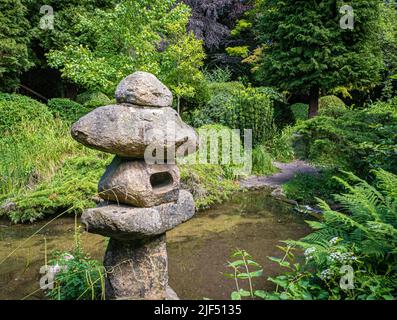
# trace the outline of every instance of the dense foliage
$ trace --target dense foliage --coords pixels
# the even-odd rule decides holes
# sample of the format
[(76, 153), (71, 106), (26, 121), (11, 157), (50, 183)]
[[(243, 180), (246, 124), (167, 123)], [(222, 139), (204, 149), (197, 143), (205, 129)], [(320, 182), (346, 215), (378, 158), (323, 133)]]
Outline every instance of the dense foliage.
[(331, 116), (319, 116), (302, 123), (297, 127), (302, 139), (306, 142), (306, 157), (315, 163), (327, 165), (336, 165), (343, 169), (355, 172), (363, 177), (367, 177), (371, 169), (381, 168), (396, 173), (396, 168), (395, 164), (397, 160), (396, 156), (397, 140), (396, 134), (397, 126), (397, 100), (396, 98), (389, 103), (381, 103), (375, 104), (364, 110), (345, 110), (339, 117)]
[(5, 0), (0, 2), (0, 91), (11, 91), (17, 87), (19, 83), (19, 78), (22, 72), (27, 70), (32, 66), (32, 62), (29, 56), (28, 49), (30, 38), (29, 32), (30, 24), (26, 17), (26, 9), (20, 0)]
[(63, 98), (55, 98), (48, 101), (48, 107), (54, 116), (61, 118), (61, 119), (72, 123), (76, 121), (81, 117), (90, 111), (90, 108), (85, 107), (76, 102)]
[[(0, 215), (5, 215), (15, 223), (24, 222), (32, 222), (53, 215), (62, 214), (81, 213), (83, 209), (94, 206), (97, 199), (97, 183), (111, 160), (112, 156), (83, 147), (72, 139), (70, 135), (70, 123), (78, 117), (88, 111), (86, 107), (66, 99), (54, 99), (49, 101), (48, 106), (26, 97), (13, 94), (1, 94), (0, 99), (0, 108), (1, 112), (0, 121), (2, 133), (0, 140), (0, 151), (2, 155), (0, 163)], [(227, 199), (239, 186), (230, 179), (234, 176), (234, 170), (239, 168), (235, 165), (222, 165), (218, 163), (205, 165), (181, 165), (183, 185), (194, 193), (197, 208), (204, 208)]]
[(90, 30), (92, 36), (88, 38), (78, 38), (61, 48), (50, 50), (47, 56), (51, 66), (60, 69), (63, 76), (88, 89), (102, 91), (112, 95), (118, 82), (134, 70), (148, 71), (155, 74), (173, 89), (177, 97), (184, 96), (190, 97), (194, 96), (196, 88), (200, 81), (201, 74), (198, 69), (204, 56), (200, 41), (184, 31), (188, 22), (190, 11), (186, 5), (173, 1), (154, 1), (141, 0), (137, 1), (122, 1), (111, 10), (95, 9), (94, 14), (82, 12), (80, 18), (74, 27), (80, 30)]

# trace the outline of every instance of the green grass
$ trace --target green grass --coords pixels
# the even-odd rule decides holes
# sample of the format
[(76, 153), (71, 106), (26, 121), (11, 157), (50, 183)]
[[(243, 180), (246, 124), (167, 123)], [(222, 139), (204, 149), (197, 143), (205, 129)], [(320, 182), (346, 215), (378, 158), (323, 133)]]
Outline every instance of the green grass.
[(4, 134), (0, 139), (0, 199), (11, 193), (15, 193), (22, 189), (31, 187), (39, 181), (48, 180), (56, 171), (64, 158), (69, 155), (82, 153), (80, 146), (69, 137), (69, 127), (59, 120), (50, 119), (45, 124), (38, 121), (24, 121), (11, 133)]

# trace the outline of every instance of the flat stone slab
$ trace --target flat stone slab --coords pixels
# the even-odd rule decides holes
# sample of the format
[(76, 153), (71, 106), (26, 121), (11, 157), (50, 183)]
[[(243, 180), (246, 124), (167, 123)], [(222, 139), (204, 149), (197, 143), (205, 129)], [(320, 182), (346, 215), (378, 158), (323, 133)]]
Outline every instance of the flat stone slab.
[(144, 159), (146, 150), (148, 155), (157, 156), (157, 152), (164, 154), (166, 151), (172, 153), (178, 153), (178, 148), (183, 151), (180, 155), (187, 155), (196, 151), (198, 144), (198, 135), (192, 127), (184, 123), (176, 111), (170, 107), (160, 108), (143, 107), (132, 105), (124, 105), (111, 105), (97, 108), (81, 118), (72, 126), (71, 133), (73, 138), (84, 145), (88, 147), (127, 158), (133, 158)]
[(129, 103), (143, 106), (164, 107), (172, 107), (173, 97), (171, 91), (152, 74), (146, 72), (138, 71), (128, 76), (121, 81), (118, 86), (115, 93), (116, 101), (119, 103)]
[(193, 197), (191, 193), (180, 189), (178, 201), (175, 203), (169, 203), (149, 208), (140, 208), (114, 204), (107, 204), (91, 209), (85, 210), (82, 216), (82, 222), (88, 232), (94, 233), (124, 241), (146, 238), (162, 234), (174, 228), (180, 224), (192, 218), (195, 212), (195, 206)]
[(178, 200), (180, 183), (180, 175), (178, 167), (173, 164), (148, 164), (143, 160), (130, 160), (121, 158), (116, 156), (105, 172), (100, 181), (98, 186), (99, 196), (105, 200), (130, 205), (137, 207), (150, 207), (159, 205), (164, 203), (175, 202)]

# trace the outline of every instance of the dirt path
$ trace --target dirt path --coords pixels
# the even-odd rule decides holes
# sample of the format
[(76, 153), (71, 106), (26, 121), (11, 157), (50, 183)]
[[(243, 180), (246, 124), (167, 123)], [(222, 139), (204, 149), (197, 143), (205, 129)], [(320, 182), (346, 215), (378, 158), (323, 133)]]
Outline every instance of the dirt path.
[(268, 176), (252, 176), (248, 178), (241, 181), (240, 186), (245, 189), (259, 189), (268, 187), (272, 189), (276, 189), (282, 185), (290, 180), (298, 173), (316, 174), (319, 171), (307, 163), (300, 160), (296, 160), (290, 163), (283, 163), (275, 162), (274, 164), (281, 172)]

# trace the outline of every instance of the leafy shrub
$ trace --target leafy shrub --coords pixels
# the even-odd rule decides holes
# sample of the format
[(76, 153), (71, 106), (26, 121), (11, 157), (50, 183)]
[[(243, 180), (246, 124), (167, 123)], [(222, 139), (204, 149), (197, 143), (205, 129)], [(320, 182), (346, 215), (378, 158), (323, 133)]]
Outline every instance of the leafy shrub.
[(347, 109), (345, 104), (340, 98), (330, 95), (332, 96), (324, 96), (319, 99), (319, 115), (321, 115), (333, 117), (338, 117), (344, 114), (344, 113)]
[(229, 127), (240, 129), (242, 135), (245, 129), (251, 129), (252, 131), (253, 145), (255, 146), (273, 138), (275, 131), (275, 127), (273, 121), (273, 106), (269, 96), (261, 92), (261, 90), (252, 88), (248, 88), (240, 93), (236, 98), (236, 104), (231, 113), (225, 115), (226, 123)]
[(275, 132), (272, 139), (266, 140), (263, 144), (275, 160), (283, 162), (288, 162), (294, 160), (294, 151), (293, 146), (294, 136), (295, 132), (293, 127), (288, 126), (280, 131)]
[(392, 112), (387, 109), (383, 110), (376, 105), (365, 110), (346, 110), (343, 115), (337, 118), (324, 116), (319, 116), (308, 120), (298, 125), (297, 129), (305, 146), (306, 152), (305, 157), (318, 164), (337, 166), (345, 170), (354, 172), (360, 176), (364, 177), (368, 176), (371, 169), (376, 169), (381, 168), (396, 173), (397, 151), (397, 114)]
[(55, 274), (54, 281), (54, 287), (47, 292), (47, 296), (53, 300), (94, 300), (105, 299), (105, 294), (104, 281), (106, 273), (100, 262), (92, 259), (84, 253), (81, 247), (80, 231), (78, 228), (75, 232), (76, 240), (76, 247), (70, 252), (61, 252), (57, 251), (53, 253), (53, 259), (49, 262), (53, 273)]
[(319, 109), (326, 109), (335, 107), (340, 108), (346, 108), (346, 106), (344, 102), (339, 98), (337, 96), (331, 95), (330, 96), (326, 96), (320, 97), (319, 102)]
[(193, 110), (187, 121), (197, 128), (207, 124), (211, 124), (220, 123), (224, 125), (227, 125), (226, 121), (224, 121), (225, 115), (231, 112), (234, 107), (234, 98), (238, 93), (239, 90), (243, 90), (244, 86), (238, 82), (230, 82), (226, 83), (209, 83), (209, 90), (211, 94), (211, 98), (207, 104), (204, 107)]
[(297, 122), (301, 120), (305, 120), (308, 119), (308, 111), (309, 107), (307, 104), (301, 103), (296, 103), (292, 105), (291, 104), (290, 108), (293, 114), (295, 122)]
[(13, 130), (17, 126), (18, 126), (24, 121), (35, 121), (44, 124), (47, 122), (52, 120), (52, 116), (46, 105), (43, 104), (35, 100), (25, 96), (17, 94), (10, 94), (0, 93), (0, 134), (3, 134), (7, 131)]
[[(315, 231), (299, 241), (284, 241), (289, 246), (282, 249), (284, 253), (282, 258), (269, 258), (288, 270), (275, 277), (271, 277), (267, 279), (277, 285), (275, 292), (267, 292), (259, 290), (252, 292), (256, 297), (279, 300), (295, 299), (366, 300), (382, 299), (394, 300), (397, 295), (397, 209), (397, 176), (382, 170), (374, 172), (377, 178), (377, 189), (350, 173), (349, 178), (354, 183), (350, 184), (346, 180), (338, 179), (349, 193), (336, 196), (337, 201), (342, 205), (347, 214), (331, 210), (324, 201), (319, 201), (323, 212), (323, 220), (307, 222)], [(351, 286), (341, 286), (342, 276), (346, 275), (346, 271), (352, 273), (354, 283), (344, 283)], [(303, 262), (297, 259), (293, 252), (296, 247), (305, 250), (304, 254), (305, 258)]]
[(232, 179), (240, 175), (244, 167), (245, 162), (244, 159), (244, 150), (241, 144), (240, 137), (237, 132), (225, 126), (218, 124), (212, 124), (208, 125), (205, 125), (197, 129), (202, 144), (206, 142), (205, 146), (200, 145), (200, 149), (195, 156), (200, 162), (202, 149), (205, 148), (207, 157), (206, 159), (207, 163), (214, 164), (219, 164), (223, 169), (227, 178)]
[(63, 120), (70, 122), (74, 122), (87, 113), (91, 111), (91, 109), (84, 107), (80, 104), (71, 100), (67, 99), (59, 98), (55, 98), (48, 101), (48, 109), (52, 112), (54, 116), (57, 116)]
[(279, 94), (270, 88), (258, 88), (244, 87), (244, 85), (238, 82), (231, 82), (227, 83), (210, 83), (211, 100), (202, 108), (194, 110), (186, 120), (195, 127), (198, 127), (207, 124), (219, 123), (234, 129), (239, 129), (242, 136), (245, 129), (252, 129), (254, 147), (264, 141), (272, 139), (275, 131), (275, 127), (273, 121), (274, 110), (273, 109), (273, 103), (276, 99), (280, 99)]
[(228, 67), (224, 68), (222, 68), (216, 67), (215, 69), (210, 71), (206, 70), (205, 69), (204, 74), (206, 81), (210, 82), (221, 83), (225, 83), (230, 81), (232, 76), (232, 72), (230, 71)]
[(377, 114), (378, 113), (390, 113), (394, 115), (392, 116), (397, 116), (397, 96), (387, 101), (389, 102), (378, 102), (373, 104), (368, 110), (368, 112)]
[(109, 100), (109, 97), (103, 93), (99, 92), (94, 92), (88, 91), (83, 93), (82, 93), (77, 96), (76, 101), (80, 104), (85, 106), (85, 107), (93, 109), (94, 108), (111, 104), (112, 102), (110, 98)]

